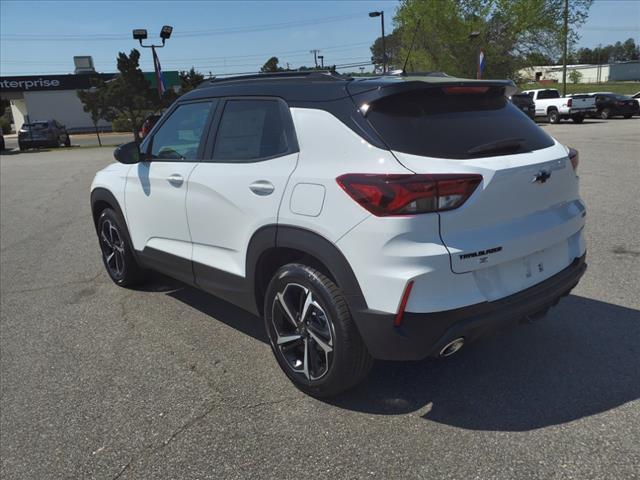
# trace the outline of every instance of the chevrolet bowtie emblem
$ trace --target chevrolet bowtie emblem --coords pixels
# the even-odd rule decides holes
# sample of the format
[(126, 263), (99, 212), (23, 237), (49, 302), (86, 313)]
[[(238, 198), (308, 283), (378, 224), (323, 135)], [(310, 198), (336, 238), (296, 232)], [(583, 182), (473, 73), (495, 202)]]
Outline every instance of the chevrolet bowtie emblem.
[(545, 183), (551, 176), (551, 172), (546, 170), (541, 170), (532, 178), (531, 183), (539, 182), (540, 183)]

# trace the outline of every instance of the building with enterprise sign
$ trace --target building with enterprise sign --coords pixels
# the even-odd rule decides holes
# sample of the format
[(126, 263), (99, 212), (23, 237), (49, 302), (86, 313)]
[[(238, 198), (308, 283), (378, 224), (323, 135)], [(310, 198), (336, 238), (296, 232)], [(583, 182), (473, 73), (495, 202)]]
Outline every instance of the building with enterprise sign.
[[(91, 88), (91, 78), (98, 78), (108, 80), (114, 78), (116, 73), (101, 73), (89, 72), (84, 73), (61, 75), (44, 75), (0, 77), (0, 97), (9, 100), (13, 117), (15, 131), (19, 130), (27, 117), (31, 121), (54, 119), (64, 124), (69, 132), (93, 131), (94, 127), (90, 115), (83, 110), (83, 105), (77, 95), (77, 90), (85, 90)], [(178, 71), (164, 71), (163, 76), (167, 88), (176, 88), (180, 85)], [(144, 72), (154, 90), (156, 81), (154, 72)], [(101, 120), (98, 125), (99, 129), (107, 131), (111, 129), (110, 123)]]

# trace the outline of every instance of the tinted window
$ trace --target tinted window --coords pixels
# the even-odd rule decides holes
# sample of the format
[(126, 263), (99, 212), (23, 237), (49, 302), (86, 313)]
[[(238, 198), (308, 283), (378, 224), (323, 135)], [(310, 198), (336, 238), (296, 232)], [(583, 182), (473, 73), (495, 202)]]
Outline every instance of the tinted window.
[(556, 90), (543, 90), (538, 92), (538, 94), (537, 98), (541, 100), (543, 99), (547, 99), (560, 98), (559, 92)]
[(291, 140), (280, 103), (275, 100), (231, 100), (227, 101), (220, 121), (216, 138), (213, 157), (215, 161), (224, 162), (247, 162), (274, 157), (288, 153), (290, 149)]
[[(456, 159), (475, 158), (537, 150), (553, 145), (553, 140), (505, 97), (501, 89), (492, 89), (484, 93), (446, 93), (442, 88), (431, 88), (398, 94), (383, 98), (371, 104), (367, 114), (369, 120), (392, 150), (416, 155)], [(501, 149), (488, 150), (485, 146), (498, 141)], [(517, 145), (513, 147), (514, 139), (518, 140)]]
[(154, 135), (151, 141), (151, 155), (153, 159), (178, 160), (193, 160), (197, 158), (198, 151), (206, 123), (211, 107), (211, 102), (196, 103), (180, 105), (175, 109)]

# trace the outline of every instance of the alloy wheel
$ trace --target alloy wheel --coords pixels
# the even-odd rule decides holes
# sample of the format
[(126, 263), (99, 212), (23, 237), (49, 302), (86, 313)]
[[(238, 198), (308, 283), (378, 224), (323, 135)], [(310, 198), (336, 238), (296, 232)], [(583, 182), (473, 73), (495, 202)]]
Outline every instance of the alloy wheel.
[(117, 278), (121, 277), (124, 272), (125, 264), (124, 247), (124, 243), (118, 230), (109, 219), (105, 219), (102, 224), (100, 235), (100, 242), (105, 262), (111, 274)]
[(327, 314), (317, 301), (309, 288), (295, 283), (289, 283), (281, 290), (277, 292), (272, 305), (272, 316), (271, 320), (274, 333), (273, 343), (276, 349), (292, 372), (301, 375), (308, 381), (315, 381), (325, 376), (330, 369), (334, 350), (333, 329)]

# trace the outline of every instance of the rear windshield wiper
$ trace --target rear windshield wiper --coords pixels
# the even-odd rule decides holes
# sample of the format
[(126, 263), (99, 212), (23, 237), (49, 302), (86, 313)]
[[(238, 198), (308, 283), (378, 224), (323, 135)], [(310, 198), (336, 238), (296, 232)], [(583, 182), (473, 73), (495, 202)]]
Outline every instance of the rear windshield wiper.
[(492, 152), (507, 152), (516, 151), (520, 149), (525, 140), (522, 138), (511, 137), (479, 145), (472, 148), (467, 151), (467, 155), (475, 155)]

